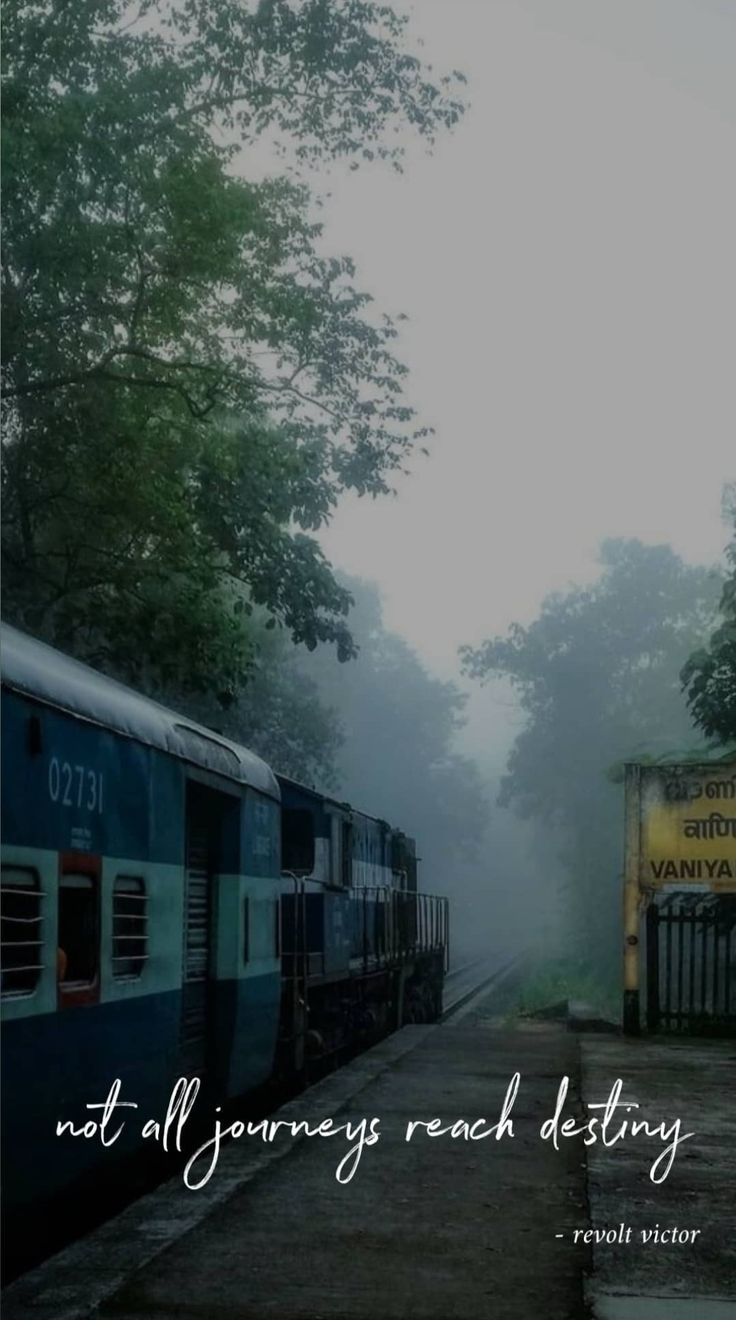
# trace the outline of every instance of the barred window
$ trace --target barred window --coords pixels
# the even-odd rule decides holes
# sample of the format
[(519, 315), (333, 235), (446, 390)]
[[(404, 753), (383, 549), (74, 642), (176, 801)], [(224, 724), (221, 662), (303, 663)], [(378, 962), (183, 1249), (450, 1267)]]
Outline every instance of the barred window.
[(0, 961), (2, 966), (1, 989), (3, 998), (29, 994), (36, 988), (43, 968), (42, 894), (38, 872), (32, 868), (3, 865), (0, 883)]
[(147, 898), (143, 877), (119, 875), (115, 879), (113, 891), (113, 946), (112, 959), (113, 977), (118, 978), (136, 978), (141, 976), (147, 957), (148, 922), (147, 915)]

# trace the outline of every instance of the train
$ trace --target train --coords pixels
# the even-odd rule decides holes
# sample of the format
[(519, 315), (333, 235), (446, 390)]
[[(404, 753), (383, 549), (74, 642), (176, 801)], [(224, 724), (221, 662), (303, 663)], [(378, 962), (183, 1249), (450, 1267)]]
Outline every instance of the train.
[[(0, 912), (4, 1186), (6, 1214), (33, 1215), (40, 1203), (68, 1203), (76, 1188), (109, 1164), (111, 1153), (98, 1141), (72, 1140), (63, 1124), (82, 1125), (119, 1078), (121, 1095), (143, 1119), (162, 1115), (177, 1079), (197, 1077), (210, 1104), (224, 1105), (274, 1084), (300, 1085), (318, 1070), (405, 1024), (438, 1018), (449, 953), (448, 899), (419, 891), (415, 841), (386, 822), (276, 773), (251, 751), (9, 625), (2, 624), (2, 864)], [(131, 1156), (142, 1145), (141, 1125), (131, 1121), (114, 1149), (117, 1160)]]

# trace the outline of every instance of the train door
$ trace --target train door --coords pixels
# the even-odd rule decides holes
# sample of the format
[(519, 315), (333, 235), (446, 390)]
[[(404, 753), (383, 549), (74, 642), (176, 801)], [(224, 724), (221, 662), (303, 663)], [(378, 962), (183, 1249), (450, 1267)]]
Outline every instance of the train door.
[(181, 1066), (184, 1074), (203, 1076), (207, 1070), (207, 1052), (211, 1006), (210, 974), (213, 957), (213, 881), (220, 868), (222, 821), (221, 795), (191, 781), (187, 786), (186, 815), (186, 850), (185, 861), (183, 974), (180, 1033)]

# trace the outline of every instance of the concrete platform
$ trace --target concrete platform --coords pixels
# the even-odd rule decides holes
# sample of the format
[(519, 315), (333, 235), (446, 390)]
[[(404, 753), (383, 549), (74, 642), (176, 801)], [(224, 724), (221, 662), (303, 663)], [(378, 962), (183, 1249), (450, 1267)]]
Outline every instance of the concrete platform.
[[(334, 1170), (350, 1147), (344, 1136), (304, 1138), (281, 1133), (271, 1145), (251, 1135), (225, 1145), (212, 1178), (200, 1191), (187, 1191), (180, 1175), (6, 1290), (3, 1320), (150, 1320), (404, 1320), (736, 1320), (736, 1149), (733, 1143), (736, 1047), (733, 1043), (636, 1040), (568, 1032), (557, 1022), (528, 1022), (512, 1028), (492, 1016), (493, 998), (469, 1005), (441, 1027), (407, 1027), (277, 1112), (281, 1122), (380, 1120), (380, 1140), (363, 1151), (355, 1176), (343, 1186)], [(580, 1137), (560, 1141), (558, 1149), (540, 1138), (540, 1125), (553, 1114), (561, 1076), (572, 1080), (564, 1113), (583, 1121), (620, 1076), (625, 1099), (639, 1103), (635, 1114), (654, 1123), (679, 1117), (693, 1137), (682, 1144), (666, 1182), (653, 1184), (648, 1171), (664, 1144), (656, 1137), (585, 1147)], [(514, 1136), (473, 1141), (422, 1132), (405, 1141), (410, 1120), (497, 1124), (510, 1080), (518, 1070), (522, 1078), (511, 1114)], [(696, 1243), (643, 1245), (638, 1234), (656, 1225), (699, 1229)], [(586, 1245), (583, 1234), (622, 1225), (631, 1230), (630, 1241)]]
[(595, 1320), (733, 1320), (736, 1313), (736, 1303), (726, 1300), (705, 1299), (701, 1297), (674, 1300), (670, 1297), (660, 1297), (652, 1295), (644, 1297), (629, 1297), (618, 1295), (600, 1295), (594, 1304), (593, 1313)]
[[(593, 1246), (593, 1271), (587, 1295), (597, 1320), (736, 1320), (736, 1042), (679, 1038), (631, 1039), (589, 1036), (580, 1038), (583, 1100), (604, 1099), (617, 1076), (625, 1082), (622, 1097), (638, 1103), (635, 1115), (653, 1123), (681, 1118), (683, 1132), (694, 1134), (680, 1146), (665, 1182), (654, 1184), (648, 1173), (662, 1142), (641, 1137), (607, 1149), (599, 1143), (588, 1149), (588, 1197), (593, 1228), (624, 1222), (631, 1230), (631, 1243)], [(641, 1242), (641, 1229), (698, 1229), (696, 1240), (683, 1244)]]
[[(588, 1249), (572, 1245), (570, 1229), (586, 1222), (584, 1171), (576, 1141), (559, 1152), (539, 1140), (539, 1125), (552, 1111), (561, 1073), (576, 1078), (578, 1042), (555, 1025), (521, 1032), (473, 1024), (408, 1027), (279, 1112), (279, 1118), (352, 1120), (380, 1116), (380, 1141), (364, 1151), (355, 1177), (346, 1186), (336, 1182), (335, 1167), (347, 1148), (342, 1138), (295, 1140), (265, 1148), (251, 1137), (229, 1144), (209, 1184), (201, 1192), (188, 1192), (177, 1178), (80, 1243), (10, 1287), (5, 1297), (4, 1320), (78, 1317), (91, 1314), (123, 1320), (181, 1316), (218, 1320), (480, 1320), (574, 1319), (584, 1314), (582, 1284)], [(416, 1135), (408, 1144), (405, 1137), (408, 1120), (498, 1120), (509, 1082), (518, 1069), (522, 1079), (513, 1109), (514, 1137), (473, 1142)]]

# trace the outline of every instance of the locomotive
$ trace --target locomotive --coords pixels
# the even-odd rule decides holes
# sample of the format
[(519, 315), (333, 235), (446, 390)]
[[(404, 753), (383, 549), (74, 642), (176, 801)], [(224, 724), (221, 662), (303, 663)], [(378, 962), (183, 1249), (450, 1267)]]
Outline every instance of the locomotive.
[[(277, 1078), (300, 1085), (318, 1064), (322, 1067), (407, 1022), (429, 1021), (439, 1016), (448, 954), (448, 900), (418, 892), (414, 841), (383, 821), (279, 775), (248, 750), (7, 625), (2, 625), (3, 797), (0, 910), (5, 1206), (25, 1215), (41, 1202), (67, 1196), (109, 1156), (97, 1142), (58, 1138), (57, 1124), (85, 1122), (88, 1104), (104, 1100), (115, 1078), (140, 1115), (161, 1115), (176, 1080), (196, 1076), (214, 1105), (247, 1096)], [(141, 1142), (140, 1127), (127, 1122), (116, 1155), (133, 1154)]]

